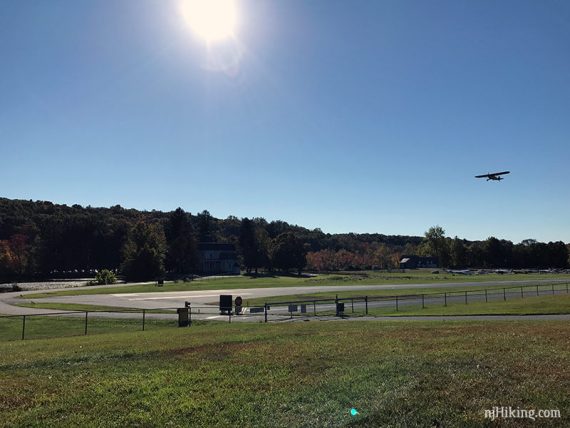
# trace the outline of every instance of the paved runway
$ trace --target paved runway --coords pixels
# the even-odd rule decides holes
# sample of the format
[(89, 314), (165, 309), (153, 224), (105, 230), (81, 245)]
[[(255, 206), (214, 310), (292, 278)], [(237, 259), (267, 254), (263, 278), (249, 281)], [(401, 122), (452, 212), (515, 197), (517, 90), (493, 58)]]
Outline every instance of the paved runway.
[[(242, 296), (245, 305), (249, 299), (275, 296), (324, 292), (354, 291), (354, 295), (365, 295), (366, 291), (373, 290), (417, 289), (418, 294), (424, 291), (428, 294), (430, 289), (437, 288), (466, 287), (479, 287), (483, 289), (492, 286), (500, 286), (511, 287), (517, 285), (533, 285), (543, 283), (566, 283), (566, 280), (525, 280), (521, 281), (464, 282), (454, 283), (359, 285), (327, 286), (311, 286), (212, 290), (167, 292), (105, 294), (70, 296), (58, 296), (41, 299), (41, 302), (71, 303), (108, 306), (136, 309), (150, 309), (183, 307), (186, 301), (190, 301), (195, 308), (202, 307), (198, 318), (213, 319), (226, 319), (220, 316), (215, 305), (218, 301), (220, 294), (231, 294), (235, 297)], [(62, 312), (42, 309), (25, 308), (11, 305), (22, 300), (16, 297), (29, 293), (16, 292), (0, 294), (0, 314), (29, 315), (41, 313)], [(271, 316), (281, 317), (287, 313), (287, 308), (281, 307), (272, 307)], [(370, 302), (370, 307), (386, 307), (394, 305), (393, 301)], [(441, 304), (438, 300), (426, 296), (426, 304)], [(400, 301), (402, 305), (418, 303), (419, 296), (415, 301)], [(483, 294), (473, 297), (471, 301), (484, 299)], [(461, 300), (462, 296), (454, 296), (452, 300)], [(425, 317), (413, 317), (413, 319), (421, 319)], [(518, 294), (517, 290), (508, 292)], [(334, 306), (330, 305), (330, 310), (334, 310)], [(493, 300), (499, 299), (498, 294)], [(435, 317), (426, 317), (430, 319)], [(497, 319), (493, 317), (488, 319)]]
[[(42, 298), (41, 302), (71, 303), (146, 309), (183, 307), (185, 302), (190, 301), (193, 305), (217, 304), (220, 294), (230, 294), (234, 296), (241, 296), (246, 303), (248, 299), (325, 292), (354, 291), (354, 295), (364, 295), (366, 290), (386, 290), (409, 289), (424, 289), (462, 287), (478, 287), (482, 288), (501, 285), (507, 287), (515, 285), (529, 285), (558, 282), (563, 283), (567, 280), (541, 280), (525, 281), (519, 281), (465, 282), (448, 283), (414, 284), (355, 285), (329, 286), (310, 286), (259, 288), (209, 290), (166, 292), (131, 293), (61, 296)], [(9, 314), (21, 314), (25, 312), (24, 308), (15, 307), (7, 308), (3, 303), (8, 304), (23, 300), (13, 298), (26, 293), (17, 292), (0, 294), (0, 313)]]

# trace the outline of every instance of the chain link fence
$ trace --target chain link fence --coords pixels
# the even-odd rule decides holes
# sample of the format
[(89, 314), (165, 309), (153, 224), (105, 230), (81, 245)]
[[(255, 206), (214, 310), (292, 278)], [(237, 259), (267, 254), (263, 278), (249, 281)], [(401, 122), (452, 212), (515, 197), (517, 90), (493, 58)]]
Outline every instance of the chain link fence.
[(569, 283), (554, 283), (461, 291), (423, 293), (388, 296), (357, 296), (273, 302), (258, 306), (233, 307), (222, 310), (216, 305), (194, 305), (188, 302), (184, 308), (128, 309), (81, 311), (52, 311), (29, 315), (8, 315), (0, 316), (0, 340), (16, 340), (35, 339), (108, 333), (143, 331), (161, 328), (189, 326), (196, 323), (211, 322), (273, 322), (316, 317), (362, 317), (385, 316), (409, 313), (420, 314), (422, 310), (431, 308), (508, 301), (540, 296), (569, 294)]
[(487, 288), (476, 290), (441, 292), (432, 292), (387, 296), (360, 296), (340, 297), (325, 299), (312, 299), (288, 301), (269, 302), (264, 305), (268, 308), (268, 319), (284, 319), (336, 316), (342, 317), (361, 316), (384, 316), (397, 315), (407, 312), (411, 312), (421, 314), (421, 310), (442, 307), (483, 303), (497, 302), (541, 296), (561, 294), (569, 294), (569, 283), (555, 283), (495, 288)]

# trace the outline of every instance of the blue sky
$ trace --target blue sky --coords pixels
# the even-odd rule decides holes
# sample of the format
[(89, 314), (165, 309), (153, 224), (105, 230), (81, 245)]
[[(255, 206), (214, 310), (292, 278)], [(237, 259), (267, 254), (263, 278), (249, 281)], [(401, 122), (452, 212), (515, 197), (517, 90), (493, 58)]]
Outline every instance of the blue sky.
[[(432, 225), (441, 224), (449, 235), (482, 240), (490, 235), (517, 241), (527, 238), (570, 241), (570, 24), (570, 3), (565, 1), (400, 1), (305, 1), (238, 1), (239, 22), (235, 38), (207, 46), (182, 19), (179, 0), (50, 1), (46, 2), (7, 0), (0, 5), (0, 195), (11, 198), (49, 200), (59, 203), (169, 210), (180, 206), (193, 213), (206, 209), (219, 218), (230, 215), (279, 219), (328, 232), (370, 232), (420, 235)], [(500, 183), (473, 179), (476, 174), (507, 169), (513, 173)]]

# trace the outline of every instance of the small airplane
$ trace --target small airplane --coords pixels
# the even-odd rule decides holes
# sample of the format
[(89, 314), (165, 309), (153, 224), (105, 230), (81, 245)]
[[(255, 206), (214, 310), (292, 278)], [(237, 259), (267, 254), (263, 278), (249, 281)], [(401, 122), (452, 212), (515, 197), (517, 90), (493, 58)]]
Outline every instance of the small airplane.
[(464, 275), (472, 275), (473, 273), (474, 272), (468, 269), (458, 270), (447, 269), (446, 272), (453, 274)]
[(510, 171), (504, 171), (502, 172), (490, 173), (482, 175), (475, 176), (475, 178), (487, 178), (487, 181), (492, 180), (496, 181), (500, 181), (504, 179), (501, 175), (505, 175), (510, 173)]

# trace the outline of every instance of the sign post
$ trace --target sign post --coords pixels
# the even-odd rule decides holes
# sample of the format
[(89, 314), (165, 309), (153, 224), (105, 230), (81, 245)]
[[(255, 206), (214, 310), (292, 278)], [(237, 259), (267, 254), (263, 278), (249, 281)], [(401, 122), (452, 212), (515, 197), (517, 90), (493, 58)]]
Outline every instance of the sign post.
[(243, 301), (241, 296), (237, 296), (234, 302), (235, 304), (235, 313), (236, 315), (240, 315), (242, 310), (242, 305)]
[(219, 306), (220, 313), (221, 315), (230, 314), (232, 310), (232, 302), (233, 296), (231, 295), (220, 295)]

